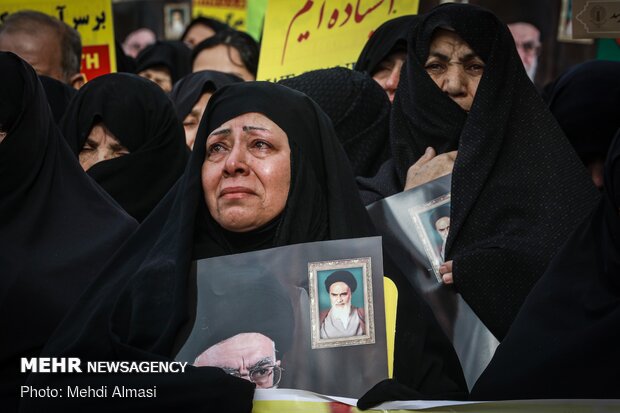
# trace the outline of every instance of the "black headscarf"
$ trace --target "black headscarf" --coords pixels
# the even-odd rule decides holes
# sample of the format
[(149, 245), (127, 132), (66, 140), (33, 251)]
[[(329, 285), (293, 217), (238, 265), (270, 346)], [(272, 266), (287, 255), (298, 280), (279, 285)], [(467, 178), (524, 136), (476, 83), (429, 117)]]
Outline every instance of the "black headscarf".
[(18, 399), (19, 383), (25, 381), (25, 374), (20, 374), (20, 357), (36, 357), (58, 323), (115, 250), (137, 225), (102, 189), (86, 176), (63, 140), (52, 116), (42, 85), (33, 69), (13, 53), (0, 52), (0, 130), (8, 133), (0, 145), (0, 315), (0, 323), (4, 336), (0, 346), (0, 372), (3, 403), (16, 404)]
[(205, 70), (192, 73), (182, 78), (175, 84), (170, 96), (175, 106), (178, 119), (182, 122), (191, 111), (193, 107), (200, 98), (204, 92), (214, 92), (222, 86), (233, 83), (242, 82), (243, 79), (231, 74), (208, 70)]
[(195, 18), (189, 23), (184, 32), (180, 38), (182, 40), (184, 40), (191, 28), (197, 25), (201, 25), (206, 26), (212, 29), (216, 33), (226, 30), (231, 28), (225, 23), (215, 19), (201, 16)]
[(579, 226), (556, 255), (545, 273), (527, 298), (513, 325), (487, 368), (474, 387), (472, 395), (477, 400), (505, 399), (558, 399), (573, 398), (588, 399), (595, 398), (620, 399), (620, 376), (617, 369), (620, 364), (620, 350), (617, 345), (620, 337), (620, 249), (620, 130), (610, 148), (605, 168), (603, 197), (592, 215)]
[(616, 131), (620, 126), (620, 117), (618, 111), (620, 107), (620, 62), (595, 60), (580, 64), (570, 69), (556, 80), (549, 91), (549, 108), (557, 120), (560, 126), (579, 155), (586, 162), (595, 158), (605, 159), (609, 147)]
[(415, 26), (420, 18), (416, 15), (406, 15), (388, 21), (382, 24), (372, 35), (362, 50), (354, 67), (354, 70), (365, 72), (371, 75), (378, 70), (378, 65), (392, 53), (398, 50), (407, 51), (407, 44), (414, 26)]
[[(191, 325), (192, 299), (190, 291), (196, 283), (189, 278), (191, 260), (296, 243), (374, 235), (369, 219), (361, 202), (345, 155), (337, 140), (329, 119), (311, 99), (286, 87), (265, 82), (245, 82), (224, 86), (213, 95), (200, 124), (195, 146), (183, 177), (118, 253), (49, 343), (45, 354), (78, 356), (85, 360), (171, 359), (183, 338), (181, 330)], [(219, 226), (207, 211), (201, 183), (201, 170), (206, 154), (206, 139), (210, 132), (232, 118), (250, 112), (263, 113), (287, 133), (291, 150), (291, 183), (285, 209), (274, 222), (257, 231), (233, 235)], [(427, 308), (404, 282), (399, 294), (395, 356), (395, 375), (403, 383), (428, 396), (462, 395), (465, 384), (456, 355)], [(109, 382), (129, 381), (157, 384), (160, 391), (153, 405), (177, 405), (176, 409), (191, 411), (202, 409), (207, 405), (214, 410), (249, 411), (251, 407), (253, 384), (227, 375), (217, 368), (192, 368), (184, 375), (136, 378), (123, 376), (106, 377)], [(34, 375), (31, 381), (33, 385), (72, 380), (61, 375)], [(47, 409), (55, 402), (61, 407), (72, 400), (45, 399)], [(83, 375), (73, 378), (83, 383), (99, 379)], [(28, 403), (41, 403), (40, 399), (28, 399)]]
[[(454, 286), (494, 335), (500, 339), (504, 336), (524, 299), (566, 237), (595, 205), (598, 195), (578, 158), (527, 76), (518, 56), (510, 31), (492, 13), (476, 6), (461, 4), (444, 4), (424, 15), (412, 33), (406, 62), (392, 108), (390, 130), (392, 159), (384, 164), (376, 178), (362, 183), (362, 190), (370, 191), (376, 199), (402, 191), (408, 168), (420, 158), (428, 146), (434, 147), (438, 154), (459, 149), (452, 175), (451, 202), (451, 227), (446, 247), (446, 260), (453, 260)], [(452, 28), (486, 63), (470, 112), (466, 112), (437, 86), (424, 69), (434, 31), (446, 27)]]
[(382, 88), (368, 74), (356, 72), (345, 68), (332, 68), (311, 71), (290, 79), (280, 81), (281, 84), (300, 91), (312, 98), (330, 118), (334, 126), (336, 133), (348, 156), (356, 176), (374, 176), (383, 162), (387, 160), (389, 153), (388, 137), (389, 129), (389, 116), (391, 104)]
[(45, 76), (39, 76), (42, 84), (55, 121), (58, 125), (70, 101), (77, 92), (77, 90), (66, 84), (55, 79)]
[(171, 101), (155, 83), (134, 75), (117, 73), (101, 76), (89, 82), (81, 88), (69, 106), (61, 123), (61, 128), (68, 143), (75, 155), (79, 154), (94, 124), (100, 120), (130, 153), (124, 156), (100, 162), (91, 167), (87, 172), (101, 186), (131, 215), (139, 221), (144, 219), (183, 173), (188, 154), (181, 122), (177, 118)]
[(191, 49), (184, 43), (180, 41), (158, 41), (150, 45), (140, 52), (136, 59), (136, 65), (135, 74), (147, 69), (159, 66), (165, 67), (170, 71), (171, 79), (173, 84), (191, 72)]

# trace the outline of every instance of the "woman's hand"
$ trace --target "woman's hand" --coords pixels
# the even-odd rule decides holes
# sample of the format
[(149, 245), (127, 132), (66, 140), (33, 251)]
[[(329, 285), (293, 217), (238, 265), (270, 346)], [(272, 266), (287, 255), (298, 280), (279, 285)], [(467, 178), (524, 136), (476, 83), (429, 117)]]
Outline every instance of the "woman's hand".
[(453, 261), (451, 260), (444, 263), (439, 267), (439, 271), (442, 277), (443, 283), (446, 284), (453, 284), (454, 282), (452, 272), (452, 267)]
[(457, 151), (448, 152), (438, 155), (432, 147), (428, 147), (423, 156), (410, 167), (407, 173), (406, 182), (404, 191), (424, 184), (440, 177), (451, 173), (453, 169), (455, 160), (457, 155)]

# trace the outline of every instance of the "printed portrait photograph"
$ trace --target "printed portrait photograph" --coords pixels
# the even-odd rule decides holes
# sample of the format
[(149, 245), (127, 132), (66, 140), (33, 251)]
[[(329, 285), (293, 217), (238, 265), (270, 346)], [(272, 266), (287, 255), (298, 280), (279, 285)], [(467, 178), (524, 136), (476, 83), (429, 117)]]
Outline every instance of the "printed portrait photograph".
[(442, 281), (439, 271), (439, 267), (445, 260), (445, 249), (450, 227), (450, 194), (446, 194), (422, 205), (410, 209), (409, 212), (413, 220), (416, 232), (423, 244), (426, 257), (428, 260), (428, 268), (432, 268), (434, 275), (440, 284)]
[(308, 264), (312, 326), (312, 348), (338, 347), (374, 343), (373, 306), (372, 299), (371, 268), (370, 257), (344, 260), (321, 262), (313, 262)]
[(178, 3), (172, 3), (164, 5), (164, 35), (166, 40), (179, 40), (185, 29), (191, 19), (190, 8), (190, 4)]
[[(366, 391), (368, 382), (387, 378), (387, 349), (383, 287), (381, 237), (371, 237), (293, 245), (239, 254), (204, 259), (196, 262), (191, 277), (196, 289), (192, 331), (185, 331), (179, 339), (179, 348), (174, 359), (198, 367), (217, 367), (229, 374), (253, 382), (259, 389), (280, 388), (302, 389), (319, 393), (359, 398)], [(318, 290), (313, 291), (308, 276), (309, 263), (316, 263), (315, 274), (320, 278), (322, 310), (330, 313), (332, 300), (340, 310), (332, 312), (333, 320), (340, 320), (344, 312), (356, 316), (346, 320), (345, 336), (319, 340), (324, 346), (313, 347), (313, 325), (319, 326), (319, 306), (314, 315), (311, 296), (319, 299)], [(332, 283), (333, 301), (325, 287), (325, 282)], [(333, 373), (335, 364), (341, 364), (338, 375)], [(330, 334), (335, 334), (330, 326), (325, 328)], [(350, 380), (341, 380), (344, 373)]]

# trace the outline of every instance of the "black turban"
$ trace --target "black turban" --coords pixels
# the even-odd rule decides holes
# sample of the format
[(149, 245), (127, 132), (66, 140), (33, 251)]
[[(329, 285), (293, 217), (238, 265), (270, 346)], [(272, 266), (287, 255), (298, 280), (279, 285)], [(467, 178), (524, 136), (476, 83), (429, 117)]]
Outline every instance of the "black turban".
[(334, 272), (327, 277), (325, 281), (325, 287), (328, 292), (332, 284), (339, 282), (343, 282), (348, 285), (352, 294), (356, 290), (357, 286), (357, 282), (355, 278), (351, 272), (344, 270), (340, 270)]

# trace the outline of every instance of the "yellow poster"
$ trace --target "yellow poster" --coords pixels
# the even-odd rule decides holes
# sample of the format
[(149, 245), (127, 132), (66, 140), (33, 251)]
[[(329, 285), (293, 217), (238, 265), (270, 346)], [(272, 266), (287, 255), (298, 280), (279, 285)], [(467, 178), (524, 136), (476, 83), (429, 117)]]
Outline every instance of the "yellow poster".
[(85, 74), (87, 81), (100, 75), (116, 71), (116, 60), (112, 9), (111, 0), (91, 0), (87, 1), (75, 0), (54, 1), (50, 0), (3, 0), (0, 4), (0, 20), (4, 20), (9, 14), (22, 10), (35, 10), (56, 17), (75, 29), (80, 33), (82, 41), (82, 53), (81, 72)]
[(337, 66), (352, 67), (367, 40), (376, 28), (386, 21), (403, 15), (417, 14), (419, 0), (270, 0), (266, 14), (258, 73), (258, 80), (275, 81), (301, 74), (306, 71)]
[(192, 0), (192, 16), (197, 17), (201, 16), (213, 18), (221, 21), (238, 30), (245, 31), (247, 26), (247, 0)]

